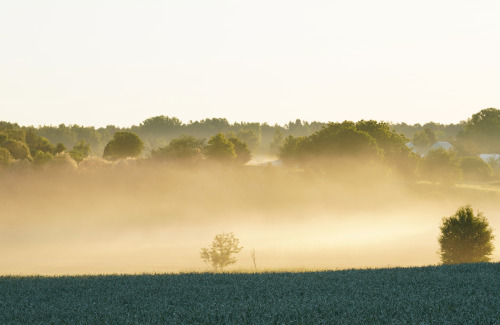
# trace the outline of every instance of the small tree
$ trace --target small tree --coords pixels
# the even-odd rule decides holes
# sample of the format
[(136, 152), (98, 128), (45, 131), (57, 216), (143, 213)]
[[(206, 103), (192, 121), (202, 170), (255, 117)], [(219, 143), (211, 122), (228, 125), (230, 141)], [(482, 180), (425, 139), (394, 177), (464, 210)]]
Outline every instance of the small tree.
[(438, 239), (440, 246), (440, 253), (443, 264), (475, 263), (480, 262), (488, 262), (493, 251), (494, 247), (492, 242), (494, 238), (492, 231), (486, 218), (478, 211), (476, 216), (469, 204), (458, 209), (456, 213), (448, 218), (443, 218), (440, 228), (441, 234)]
[(216, 235), (212, 243), (211, 247), (201, 249), (200, 256), (204, 262), (212, 266), (217, 273), (223, 270), (223, 268), (236, 262), (236, 258), (233, 257), (233, 254), (239, 253), (244, 247), (238, 247), (239, 243), (239, 239), (235, 238), (233, 232), (229, 233), (223, 233)]

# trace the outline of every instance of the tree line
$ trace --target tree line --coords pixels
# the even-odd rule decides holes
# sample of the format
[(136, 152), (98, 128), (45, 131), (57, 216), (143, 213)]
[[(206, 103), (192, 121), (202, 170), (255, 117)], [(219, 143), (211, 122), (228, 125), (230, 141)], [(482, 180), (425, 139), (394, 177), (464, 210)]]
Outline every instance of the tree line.
[[(0, 130), (11, 129), (23, 129), (26, 133), (30, 130), (54, 143), (63, 143), (68, 149), (83, 140), (90, 145), (91, 153), (98, 155), (102, 155), (105, 146), (117, 131), (123, 131), (135, 133), (141, 138), (148, 150), (156, 149), (167, 144), (174, 138), (184, 135), (189, 135), (199, 138), (207, 139), (219, 132), (226, 134), (231, 133), (246, 143), (253, 152), (265, 154), (276, 154), (284, 138), (290, 135), (297, 136), (307, 136), (326, 127), (328, 123), (315, 121), (309, 122), (298, 119), (282, 125), (253, 122), (237, 122), (230, 124), (226, 118), (209, 118), (198, 121), (181, 122), (178, 118), (161, 115), (149, 118), (139, 124), (128, 127), (118, 127), (113, 125), (97, 128), (91, 126), (69, 125), (61, 124), (57, 126), (20, 126), (16, 123), (0, 121)], [(436, 136), (436, 140), (445, 141), (452, 141), (465, 126), (465, 122), (447, 125), (431, 122), (423, 125), (419, 124), (409, 125), (405, 123), (394, 124), (388, 123), (396, 132), (404, 134), (408, 139), (412, 139), (416, 133), (425, 129), (431, 129)]]
[[(418, 177), (436, 182), (452, 183), (462, 179), (476, 181), (488, 180), (498, 174), (498, 160), (485, 161), (477, 156), (481, 153), (500, 153), (500, 109), (488, 108), (475, 114), (460, 126), (429, 123), (422, 126), (413, 126), (414, 133), (411, 138), (397, 130), (403, 127), (408, 133), (410, 129), (408, 125), (394, 125), (384, 122), (366, 121), (334, 123), (304, 122), (297, 120), (284, 126), (255, 123), (230, 123), (225, 119), (208, 119), (184, 124), (176, 118), (158, 116), (146, 120), (139, 125), (127, 129), (110, 126), (98, 129), (74, 125), (68, 126), (62, 124), (57, 127), (22, 127), (14, 123), (0, 122), (0, 164), (7, 165), (14, 161), (40, 165), (53, 160), (81, 162), (90, 155), (102, 157), (110, 161), (130, 157), (139, 157), (187, 163), (193, 163), (205, 160), (230, 161), (237, 164), (246, 164), (254, 154), (262, 152), (263, 134), (266, 134), (267, 148), (287, 165), (300, 168), (330, 173), (343, 164), (349, 165), (354, 161), (367, 165), (384, 165), (389, 172), (410, 177)], [(453, 146), (452, 151), (441, 148), (428, 151), (424, 157), (419, 152), (453, 133), (457, 133), (449, 141)]]

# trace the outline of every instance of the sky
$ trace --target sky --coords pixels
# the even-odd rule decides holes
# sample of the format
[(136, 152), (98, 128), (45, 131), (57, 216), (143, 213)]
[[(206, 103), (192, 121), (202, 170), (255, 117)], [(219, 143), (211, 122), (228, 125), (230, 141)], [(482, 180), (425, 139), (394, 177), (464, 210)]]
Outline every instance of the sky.
[(500, 107), (500, 0), (425, 0), (417, 1), (395, 0), (310, 1), (276, 0), (229, 1), (215, 0), (93, 0), (79, 1), (57, 0), (17, 0), (0, 2), (0, 119), (25, 125), (56, 125), (60, 123), (100, 126), (111, 124), (119, 126), (137, 125), (146, 118), (159, 115), (175, 116), (185, 122), (214, 117), (224, 117), (231, 121), (283, 123), (299, 118), (308, 121), (334, 121), (372, 119), (393, 122), (422, 123), (428, 122), (455, 123), (468, 118), (479, 110), (490, 107)]

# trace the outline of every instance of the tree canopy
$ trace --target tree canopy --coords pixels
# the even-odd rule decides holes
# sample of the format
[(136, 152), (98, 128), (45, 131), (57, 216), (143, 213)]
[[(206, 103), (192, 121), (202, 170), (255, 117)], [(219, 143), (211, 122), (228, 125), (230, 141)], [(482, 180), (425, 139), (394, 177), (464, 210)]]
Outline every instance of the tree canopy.
[(144, 147), (144, 145), (140, 138), (134, 133), (129, 132), (119, 131), (114, 134), (112, 139), (109, 141), (104, 150), (103, 158), (110, 160), (114, 160), (119, 159), (130, 157), (136, 157), (141, 154)]
[(221, 131), (215, 135), (211, 137), (206, 148), (206, 154), (207, 158), (212, 160), (219, 161), (229, 161), (233, 159), (237, 156), (235, 151), (234, 144), (227, 139)]
[(465, 155), (475, 155), (483, 153), (500, 153), (500, 109), (488, 108), (480, 111), (467, 120), (464, 128), (457, 136), (457, 142), (459, 150)]
[(466, 205), (458, 209), (455, 214), (447, 218), (443, 218), (442, 223), (440, 227), (441, 233), (438, 239), (440, 246), (440, 253), (443, 264), (475, 263), (480, 262), (489, 262), (494, 248), (493, 243), (494, 236), (487, 220), (481, 212), (474, 213), (470, 205)]
[(462, 173), (460, 167), (460, 161), (455, 150), (446, 150), (443, 148), (437, 148), (429, 151), (427, 155), (422, 160), (419, 169), (421, 177), (426, 180), (437, 183), (448, 184), (452, 184), (462, 178)]
[(168, 145), (155, 150), (152, 150), (151, 154), (154, 159), (162, 160), (166, 160), (188, 162), (194, 162), (203, 159), (203, 151), (205, 144), (205, 140), (201, 139), (198, 139), (193, 136), (184, 136), (177, 138), (172, 139)]
[(413, 154), (406, 144), (408, 140), (405, 136), (395, 133), (385, 122), (367, 121), (362, 120), (356, 123), (347, 121), (340, 123), (330, 123), (325, 127), (309, 136), (298, 137), (288, 136), (285, 140), (280, 150), (280, 158), (287, 163), (298, 164), (304, 166), (310, 161), (321, 161), (329, 165), (339, 160), (348, 159), (367, 162), (384, 161), (393, 168), (400, 169), (412, 162)]

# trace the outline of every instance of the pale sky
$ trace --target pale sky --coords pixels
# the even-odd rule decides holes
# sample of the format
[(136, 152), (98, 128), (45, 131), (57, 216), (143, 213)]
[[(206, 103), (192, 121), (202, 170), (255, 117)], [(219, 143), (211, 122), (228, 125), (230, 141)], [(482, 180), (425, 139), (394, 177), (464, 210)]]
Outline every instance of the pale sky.
[(224, 117), (231, 121), (255, 121), (281, 124), (297, 118), (309, 121), (335, 121), (367, 119), (412, 123), (433, 121), (444, 123), (458, 122), (487, 107), (500, 107), (500, 0), (376, 0), (323, 1), (263, 0), (233, 1), (211, 0), (97, 0), (5, 0), (0, 2), (0, 119), (25, 125), (56, 125), (60, 123), (102, 126), (109, 124), (129, 126), (156, 115), (176, 116), (185, 122), (211, 117)]

